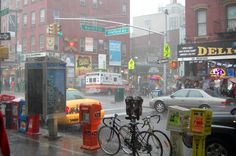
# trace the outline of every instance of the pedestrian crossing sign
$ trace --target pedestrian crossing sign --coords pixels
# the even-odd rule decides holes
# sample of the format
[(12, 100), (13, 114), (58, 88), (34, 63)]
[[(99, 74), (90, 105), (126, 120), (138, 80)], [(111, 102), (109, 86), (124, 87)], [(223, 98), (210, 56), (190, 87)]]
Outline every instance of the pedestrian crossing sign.
[(135, 63), (133, 59), (131, 58), (128, 63), (128, 69), (130, 70), (134, 70), (135, 68)]
[(163, 57), (166, 58), (170, 58), (171, 56), (170, 47), (168, 43), (166, 43), (164, 44), (163, 53)]

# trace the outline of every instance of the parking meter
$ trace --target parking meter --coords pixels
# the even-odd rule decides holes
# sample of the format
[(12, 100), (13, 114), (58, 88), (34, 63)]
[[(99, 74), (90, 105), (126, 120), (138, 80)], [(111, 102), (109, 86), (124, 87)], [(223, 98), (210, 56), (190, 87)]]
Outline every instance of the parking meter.
[(133, 112), (137, 119), (138, 121), (139, 119), (139, 118), (142, 114), (142, 107), (143, 99), (139, 96), (138, 96), (134, 98), (133, 101), (134, 105), (134, 109)]
[(126, 106), (126, 113), (130, 118), (133, 114), (134, 107), (133, 102), (133, 97), (132, 96), (128, 96), (128, 98), (127, 96), (125, 100)]

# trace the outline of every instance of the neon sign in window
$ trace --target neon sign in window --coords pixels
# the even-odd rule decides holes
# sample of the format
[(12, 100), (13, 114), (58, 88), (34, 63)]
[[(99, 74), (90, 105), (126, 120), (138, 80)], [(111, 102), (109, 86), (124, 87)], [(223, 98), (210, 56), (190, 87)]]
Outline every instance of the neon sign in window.
[(210, 73), (211, 76), (216, 77), (222, 77), (226, 75), (226, 73), (224, 69), (220, 68), (213, 68)]

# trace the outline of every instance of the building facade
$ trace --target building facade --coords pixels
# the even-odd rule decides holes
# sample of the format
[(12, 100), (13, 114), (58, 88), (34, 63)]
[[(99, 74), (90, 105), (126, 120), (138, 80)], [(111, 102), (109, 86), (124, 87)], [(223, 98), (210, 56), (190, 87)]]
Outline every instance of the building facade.
[[(12, 31), (12, 40), (4, 42), (4, 44), (9, 44), (11, 57), (4, 62), (11, 62), (17, 67), (13, 62), (24, 63), (26, 57), (31, 57), (39, 53), (44, 53), (62, 58), (63, 60), (67, 62), (67, 76), (69, 80), (76, 79), (89, 72), (100, 70), (114, 72), (118, 72), (127, 71), (127, 58), (130, 56), (129, 51), (130, 47), (129, 40), (129, 33), (128, 28), (122, 28), (117, 22), (129, 24), (130, 22), (130, 0), (118, 0), (114, 1), (106, 0), (80, 0), (76, 1), (38, 0), (2, 0), (2, 9), (9, 8), (10, 12), (8, 15), (2, 17), (2, 25), (1, 23), (2, 32), (7, 32)], [(125, 29), (126, 33), (120, 34), (118, 30)], [(56, 31), (56, 33), (52, 35), (49, 31)], [(58, 23), (51, 28), (49, 27), (54, 23)], [(116, 58), (113, 57), (115, 52)], [(9, 29), (13, 26), (13, 30)]]
[(236, 0), (217, 0), (213, 1), (203, 0), (187, 0), (186, 3), (186, 44), (180, 44), (178, 47), (178, 61), (184, 62), (185, 66), (185, 76), (202, 77), (202, 76), (213, 77), (235, 76), (236, 56), (236, 45), (235, 41), (236, 37)]

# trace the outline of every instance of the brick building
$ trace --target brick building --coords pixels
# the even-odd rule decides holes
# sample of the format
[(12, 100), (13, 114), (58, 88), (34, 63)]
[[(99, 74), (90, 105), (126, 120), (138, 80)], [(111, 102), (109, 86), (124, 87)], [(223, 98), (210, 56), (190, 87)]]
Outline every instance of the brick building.
[(212, 1), (206, 0), (186, 0), (186, 44), (179, 45), (178, 50), (178, 61), (184, 62), (185, 66), (185, 76), (193, 76), (198, 77), (207, 76), (216, 77), (231, 76), (235, 76), (236, 56), (235, 52), (236, 26), (236, 0), (216, 0)]
[[(69, 60), (67, 77), (72, 79), (91, 71), (102, 70), (115, 72), (119, 72), (127, 70), (127, 58), (129, 58), (129, 33), (121, 35), (116, 35), (108, 36), (104, 34), (107, 29), (122, 27), (120, 25), (108, 22), (104, 22), (93, 20), (85, 21), (80, 18), (93, 19), (99, 19), (130, 24), (130, 0), (117, 0), (113, 1), (107, 0), (80, 0), (76, 1), (40, 0), (1, 0), (1, 9), (8, 8), (10, 9), (9, 14), (2, 17), (1, 32), (7, 32), (12, 31), (12, 40), (10, 41), (3, 42), (3, 44), (9, 44), (11, 57), (4, 63), (11, 62), (13, 66), (17, 67), (17, 65), (13, 62), (24, 63), (24, 59), (19, 59), (34, 53), (53, 53), (65, 60)], [(57, 22), (61, 27), (62, 36), (54, 35), (51, 40), (46, 30), (50, 24)], [(118, 54), (120, 58), (117, 64), (112, 63), (110, 47), (112, 44), (118, 46)], [(55, 20), (55, 18), (76, 18), (78, 19), (64, 20)], [(84, 61), (88, 64), (83, 67)], [(18, 35), (14, 35), (16, 30)], [(10, 30), (11, 26), (15, 29)]]

